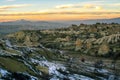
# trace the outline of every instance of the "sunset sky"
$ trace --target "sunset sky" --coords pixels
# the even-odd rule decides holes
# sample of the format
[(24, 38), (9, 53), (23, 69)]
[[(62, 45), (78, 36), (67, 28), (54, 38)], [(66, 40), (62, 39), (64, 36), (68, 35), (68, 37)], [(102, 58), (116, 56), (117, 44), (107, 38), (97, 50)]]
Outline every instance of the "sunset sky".
[(90, 19), (94, 19), (113, 18), (120, 17), (120, 0), (0, 0), (0, 22), (5, 21), (17, 20), (21, 19), (32, 20), (43, 20), (47, 21), (62, 20), (77, 20)]

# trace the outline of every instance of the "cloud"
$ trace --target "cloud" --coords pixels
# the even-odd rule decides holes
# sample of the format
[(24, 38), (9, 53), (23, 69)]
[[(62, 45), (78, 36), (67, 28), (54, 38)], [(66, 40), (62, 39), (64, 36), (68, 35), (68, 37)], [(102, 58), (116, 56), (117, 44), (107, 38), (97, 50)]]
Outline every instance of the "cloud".
[(12, 5), (0, 6), (0, 11), (5, 11), (10, 9), (23, 7), (30, 6), (32, 5), (29, 4), (21, 4), (17, 5)]
[(59, 5), (55, 7), (58, 9), (70, 8), (77, 6), (73, 4), (67, 4), (65, 5)]
[(115, 3), (117, 4), (108, 4), (108, 6), (113, 6), (116, 7), (114, 6), (120, 7), (120, 3)]
[[(57, 5), (55, 8), (58, 9), (71, 9), (75, 8), (82, 9), (83, 8), (84, 9), (88, 9), (101, 10), (107, 8), (105, 9), (110, 9), (112, 6), (112, 10), (113, 8), (116, 9), (117, 7), (120, 7), (120, 3), (116, 3), (112, 4), (112, 3), (107, 4), (109, 3), (105, 4), (104, 1), (95, 1), (92, 3), (90, 2), (84, 3), (70, 4)], [(120, 9), (120, 8), (119, 8), (119, 9)]]
[(104, 8), (102, 6), (98, 6), (91, 4), (87, 4), (82, 7), (84, 8), (89, 9), (92, 8), (90, 9), (102, 10)]
[(84, 3), (83, 8), (94, 8), (95, 5), (91, 4), (85, 4)]
[(0, 16), (23, 16), (36, 15), (53, 15), (60, 14), (63, 15), (61, 14), (74, 15), (99, 15), (108, 14), (106, 15), (111, 14), (120, 14), (120, 12), (81, 12), (77, 11), (79, 12), (71, 11), (70, 11), (56, 12), (58, 11), (54, 12), (33, 12), (19, 13), (14, 13), (4, 14), (0, 14)]
[(100, 6), (95, 6), (96, 11), (97, 10), (99, 10), (104, 9)]
[(102, 6), (98, 5), (90, 4), (68, 4), (64, 5), (59, 5), (54, 8), (58, 9), (62, 9), (73, 8), (79, 8), (90, 9), (94, 9), (99, 10), (103, 9)]
[(16, 1), (14, 0), (7, 0), (5, 1), (10, 1), (11, 2), (12, 1)]

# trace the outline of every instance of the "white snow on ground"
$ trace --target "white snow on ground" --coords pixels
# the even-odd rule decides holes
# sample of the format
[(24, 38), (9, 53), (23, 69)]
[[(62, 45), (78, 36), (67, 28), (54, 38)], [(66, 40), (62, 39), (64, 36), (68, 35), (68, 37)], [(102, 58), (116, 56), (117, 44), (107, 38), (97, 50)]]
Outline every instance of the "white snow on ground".
[(54, 77), (49, 80), (61, 80), (59, 78), (55, 77)]
[(8, 47), (12, 47), (11, 42), (9, 40), (5, 40), (6, 44)]
[[(70, 80), (94, 80), (94, 79), (81, 75), (76, 74), (73, 74), (65, 76), (65, 78), (69, 79)], [(51, 80), (62, 80), (60, 79), (59, 78), (55, 76), (50, 79)]]
[(0, 68), (0, 74), (3, 76), (7, 75), (8, 73), (9, 72)]
[(102, 69), (97, 71), (100, 73), (108, 73), (108, 71), (104, 69)]
[(62, 77), (65, 76), (61, 74), (56, 70), (61, 70), (65, 71), (66, 69), (62, 64), (58, 64), (46, 61), (40, 61), (33, 59), (31, 59), (33, 63), (39, 63), (39, 65), (48, 67), (49, 71), (49, 72), (50, 75), (54, 75)]
[(40, 47), (44, 49), (47, 49), (41, 44), (40, 43)]
[(94, 79), (81, 75), (75, 74), (71, 74), (73, 75), (69, 75), (69, 79), (72, 80), (94, 80)]
[(31, 59), (32, 62), (34, 63), (38, 63), (39, 65), (48, 67), (49, 71), (49, 75), (53, 75), (52, 76), (50, 80), (60, 80), (64, 78), (68, 78), (70, 80), (94, 80), (94, 79), (81, 75), (76, 74), (64, 75), (57, 70), (63, 70), (61, 71), (66, 72), (66, 67), (64, 67), (64, 65), (56, 63), (45, 61), (39, 61), (35, 59)]
[[(105, 74), (109, 72), (108, 70), (104, 69), (97, 69), (98, 72), (101, 73)], [(96, 69), (93, 67), (88, 67), (88, 71), (94, 71)]]
[(46, 61), (40, 61), (33, 59), (30, 60), (34, 63), (38, 63), (39, 65), (48, 67), (49, 71), (49, 75), (50, 75), (54, 76), (50, 79), (53, 80), (57, 80), (56, 76), (60, 76), (59, 77), (58, 80), (59, 80), (59, 78), (63, 78), (66, 77), (57, 70), (61, 70), (65, 71), (66, 69), (62, 64), (58, 64)]

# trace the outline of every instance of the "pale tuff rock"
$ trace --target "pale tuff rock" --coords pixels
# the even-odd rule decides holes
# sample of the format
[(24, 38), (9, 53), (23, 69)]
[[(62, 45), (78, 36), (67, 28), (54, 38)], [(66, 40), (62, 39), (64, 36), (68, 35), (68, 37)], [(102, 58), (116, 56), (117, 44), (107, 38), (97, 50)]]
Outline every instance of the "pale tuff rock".
[(112, 43), (118, 42), (120, 39), (120, 34), (111, 34), (113, 35), (103, 37), (96, 40), (94, 43), (98, 44), (102, 44), (103, 42)]
[(104, 44), (100, 45), (98, 52), (98, 53), (102, 55), (103, 53), (103, 55), (109, 52), (109, 50), (110, 50), (108, 45), (107, 44)]
[(76, 47), (75, 50), (77, 51), (81, 49), (82, 45), (82, 41), (79, 39), (77, 39), (75, 43)]

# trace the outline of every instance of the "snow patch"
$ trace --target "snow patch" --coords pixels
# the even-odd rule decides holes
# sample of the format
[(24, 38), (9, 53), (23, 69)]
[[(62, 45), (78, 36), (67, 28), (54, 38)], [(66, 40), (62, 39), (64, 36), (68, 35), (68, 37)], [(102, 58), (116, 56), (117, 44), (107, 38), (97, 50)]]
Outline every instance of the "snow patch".
[(48, 67), (49, 71), (49, 75), (51, 75), (51, 76), (50, 80), (61, 80), (65, 79), (74, 80), (95, 80), (93, 79), (82, 75), (74, 74), (63, 74), (60, 72), (58, 71), (61, 70), (64, 72), (67, 72), (66, 67), (65, 68), (63, 64), (56, 63), (45, 61), (39, 61), (35, 59), (31, 59), (32, 62), (34, 63), (38, 63), (39, 65)]
[(62, 70), (65, 71), (67, 69), (61, 64), (57, 64), (52, 62), (44, 61), (40, 61), (33, 59), (30, 60), (34, 63), (38, 63), (39, 65), (48, 67), (49, 71), (50, 76), (51, 75), (54, 75), (63, 77), (62, 73), (61, 75), (60, 72), (58, 72), (58, 70)]
[(1, 69), (0, 68), (0, 73), (2, 76), (6, 76), (8, 73), (8, 71)]
[(75, 74), (71, 74), (73, 75), (69, 75), (69, 79), (72, 80), (94, 80), (94, 79), (81, 75)]
[(11, 48), (12, 46), (10, 41), (9, 40), (5, 40), (7, 46)]

